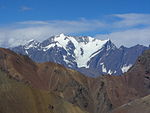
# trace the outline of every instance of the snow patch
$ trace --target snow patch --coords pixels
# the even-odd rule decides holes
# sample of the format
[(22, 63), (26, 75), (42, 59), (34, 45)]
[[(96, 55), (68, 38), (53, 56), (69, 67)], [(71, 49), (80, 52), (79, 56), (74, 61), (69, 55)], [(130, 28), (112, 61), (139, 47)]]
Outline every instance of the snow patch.
[(132, 64), (127, 65), (125, 64), (121, 69), (123, 73), (127, 72), (128, 71), (131, 66), (132, 68)]
[(56, 46), (56, 44), (51, 44), (45, 47), (43, 47), (43, 51), (47, 51), (47, 50)]
[(71, 63), (65, 58), (67, 57), (63, 55), (64, 60), (66, 63), (67, 64)]
[(36, 48), (38, 48), (40, 44), (39, 42), (32, 39), (33, 40), (28, 41), (27, 45), (26, 43), (25, 45), (25, 49)]
[(102, 72), (107, 73), (106, 67), (105, 67), (103, 63), (102, 68)]
[(110, 70), (108, 72), (108, 74), (112, 75), (110, 74), (114, 73)]
[(28, 55), (29, 54), (27, 50), (25, 50), (25, 53)]
[(100, 63), (100, 65), (103, 65), (105, 63)]

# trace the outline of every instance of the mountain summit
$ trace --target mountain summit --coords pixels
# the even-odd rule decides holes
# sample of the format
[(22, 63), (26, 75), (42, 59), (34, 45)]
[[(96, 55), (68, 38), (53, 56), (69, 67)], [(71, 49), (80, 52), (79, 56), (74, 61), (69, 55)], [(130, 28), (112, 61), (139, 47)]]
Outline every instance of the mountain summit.
[(92, 76), (97, 76), (103, 74), (108, 74), (119, 75), (125, 72), (135, 63), (136, 59), (144, 50), (148, 49), (148, 47), (140, 46), (141, 45), (134, 46), (130, 48), (127, 48), (123, 46), (119, 48), (116, 47), (109, 39), (107, 40), (101, 40), (97, 39), (87, 36), (81, 37), (77, 37), (67, 36), (63, 34), (53, 36), (42, 42), (40, 42), (33, 40), (29, 41), (27, 44), (18, 46), (10, 49), (18, 53), (20, 53), (24, 55), (27, 55), (32, 59), (37, 62), (46, 62), (48, 61), (64, 65), (64, 66), (69, 68), (74, 69), (85, 74), (85, 75)]

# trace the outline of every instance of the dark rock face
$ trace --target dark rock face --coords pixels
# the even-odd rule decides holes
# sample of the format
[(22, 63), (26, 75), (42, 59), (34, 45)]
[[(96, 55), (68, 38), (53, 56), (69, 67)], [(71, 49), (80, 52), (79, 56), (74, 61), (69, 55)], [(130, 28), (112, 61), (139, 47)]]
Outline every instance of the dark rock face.
[[(92, 76), (95, 77), (103, 74), (120, 75), (128, 70), (135, 62), (137, 58), (141, 55), (143, 51), (149, 49), (149, 47), (141, 46), (143, 45), (138, 45), (128, 48), (122, 46), (118, 48), (109, 40), (108, 40), (104, 43), (102, 47), (99, 47), (99, 49), (95, 51), (95, 49), (93, 46), (93, 51), (85, 51), (85, 48), (80, 48), (77, 53), (80, 53), (80, 57), (81, 57), (88, 52), (92, 53), (91, 54), (91, 55), (86, 65), (87, 66), (79, 67), (77, 63), (84, 62), (85, 59), (81, 60), (83, 61), (78, 61), (78, 56), (76, 56), (77, 46), (75, 45), (77, 43), (85, 45), (89, 43), (94, 44), (95, 38), (91, 43), (89, 37), (75, 37), (63, 36), (66, 37), (62, 40), (64, 41), (69, 40), (65, 46), (65, 47), (60, 44), (61, 41), (56, 41), (57, 37), (58, 36), (54, 36), (50, 38), (40, 43), (36, 41), (33, 40), (28, 43), (25, 45), (12, 48), (10, 49), (16, 52), (24, 55), (28, 55), (31, 59), (37, 62), (52, 62), (60, 64), (68, 68), (74, 69), (88, 76)], [(75, 42), (71, 41), (76, 39), (76, 43)]]

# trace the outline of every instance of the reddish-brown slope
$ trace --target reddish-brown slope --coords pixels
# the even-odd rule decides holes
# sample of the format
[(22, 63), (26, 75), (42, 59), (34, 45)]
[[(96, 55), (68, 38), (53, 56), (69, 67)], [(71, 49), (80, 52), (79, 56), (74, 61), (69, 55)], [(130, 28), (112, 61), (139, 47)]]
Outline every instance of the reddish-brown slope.
[(119, 105), (125, 104), (133, 100), (138, 98), (143, 97), (150, 94), (150, 50), (146, 50), (137, 60), (137, 61), (133, 67), (126, 73), (122, 76), (107, 76), (106, 78), (107, 86), (108, 84), (107, 90), (109, 98), (110, 99), (112, 104), (116, 107), (121, 106)]
[(86, 77), (78, 72), (77, 72), (73, 70), (67, 69), (62, 66), (58, 64), (52, 63), (43, 63), (39, 64), (32, 61), (26, 56), (19, 55), (9, 50), (0, 48), (0, 68), (8, 73), (10, 77), (12, 77), (17, 80), (20, 81), (22, 81), (31, 85), (34, 87), (39, 89), (50, 90), (54, 92), (64, 98), (68, 101), (85, 109), (88, 111), (92, 111), (93, 110), (92, 105), (93, 107), (93, 102), (90, 96), (90, 95), (87, 85), (88, 87), (88, 77)]
[(150, 56), (149, 51), (144, 53), (137, 61), (137, 63), (123, 76), (105, 76), (96, 78), (92, 78), (86, 77), (80, 73), (73, 70), (67, 69), (60, 65), (53, 63), (41, 63), (39, 64), (32, 61), (27, 57), (25, 56), (19, 55), (9, 50), (5, 49), (0, 49), (0, 65), (1, 69), (5, 70), (9, 75), (19, 81), (24, 81), (24, 82), (32, 85), (33, 87), (46, 90), (50, 90), (54, 92), (58, 95), (62, 97), (66, 100), (74, 104), (79, 106), (81, 108), (90, 112), (91, 113), (106, 113), (111, 110), (136, 99), (147, 95), (150, 93), (149, 90), (150, 83), (149, 79), (150, 75), (149, 73), (150, 71), (148, 67), (149, 67), (150, 61)]
[(87, 113), (76, 106), (71, 104), (63, 99), (59, 96), (55, 95), (53, 92), (41, 90), (34, 88), (27, 84), (22, 83), (24, 82), (17, 81), (9, 77), (4, 71), (0, 70), (0, 113)]
[(61, 65), (49, 62), (50, 63), (43, 63), (39, 64), (34, 62), (31, 60), (26, 56), (19, 55), (7, 49), (2, 49), (1, 47), (0, 52), (0, 68), (3, 70), (7, 71), (10, 75), (19, 80), (26, 80), (30, 82), (34, 87), (46, 89), (53, 89), (54, 86), (60, 82), (68, 82), (68, 80), (73, 79), (79, 83), (83, 85), (87, 85), (87, 77), (86, 77), (79, 73), (75, 71), (65, 68), (62, 66)]

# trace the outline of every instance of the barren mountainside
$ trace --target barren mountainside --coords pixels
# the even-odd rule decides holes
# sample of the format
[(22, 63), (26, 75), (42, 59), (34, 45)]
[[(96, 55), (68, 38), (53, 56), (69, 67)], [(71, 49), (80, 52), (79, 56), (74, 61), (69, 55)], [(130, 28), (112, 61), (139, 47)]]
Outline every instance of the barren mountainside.
[[(106, 113), (110, 112), (114, 109), (113, 113), (125, 113), (123, 112), (119, 112), (115, 109), (120, 109), (119, 107), (135, 100), (135, 99), (139, 99), (150, 94), (150, 71), (149, 67), (150, 63), (150, 52), (149, 50), (143, 53), (143, 55), (139, 57), (134, 66), (130, 68), (128, 72), (121, 76), (114, 76), (108, 75), (95, 78), (88, 77), (78, 72), (64, 67), (58, 64), (52, 63), (51, 62), (45, 63), (36, 63), (32, 61), (29, 57), (25, 56), (19, 55), (7, 49), (0, 48), (0, 66), (1, 70), (0, 77), (0, 99), (2, 100), (0, 104), (0, 110), (4, 113), (10, 113), (10, 111), (15, 111), (12, 113), (34, 113), (38, 112), (40, 113), (44, 112), (57, 113), (81, 113), (85, 112), (92, 113)], [(32, 106), (36, 106), (31, 112), (29, 108)], [(10, 107), (12, 102), (15, 107)], [(148, 105), (144, 107), (150, 107), (149, 103)], [(8, 111), (3, 109), (8, 108)], [(142, 102), (138, 103), (143, 105)], [(27, 109), (29, 111), (23, 111)], [(43, 111), (47, 109), (47, 112)]]

